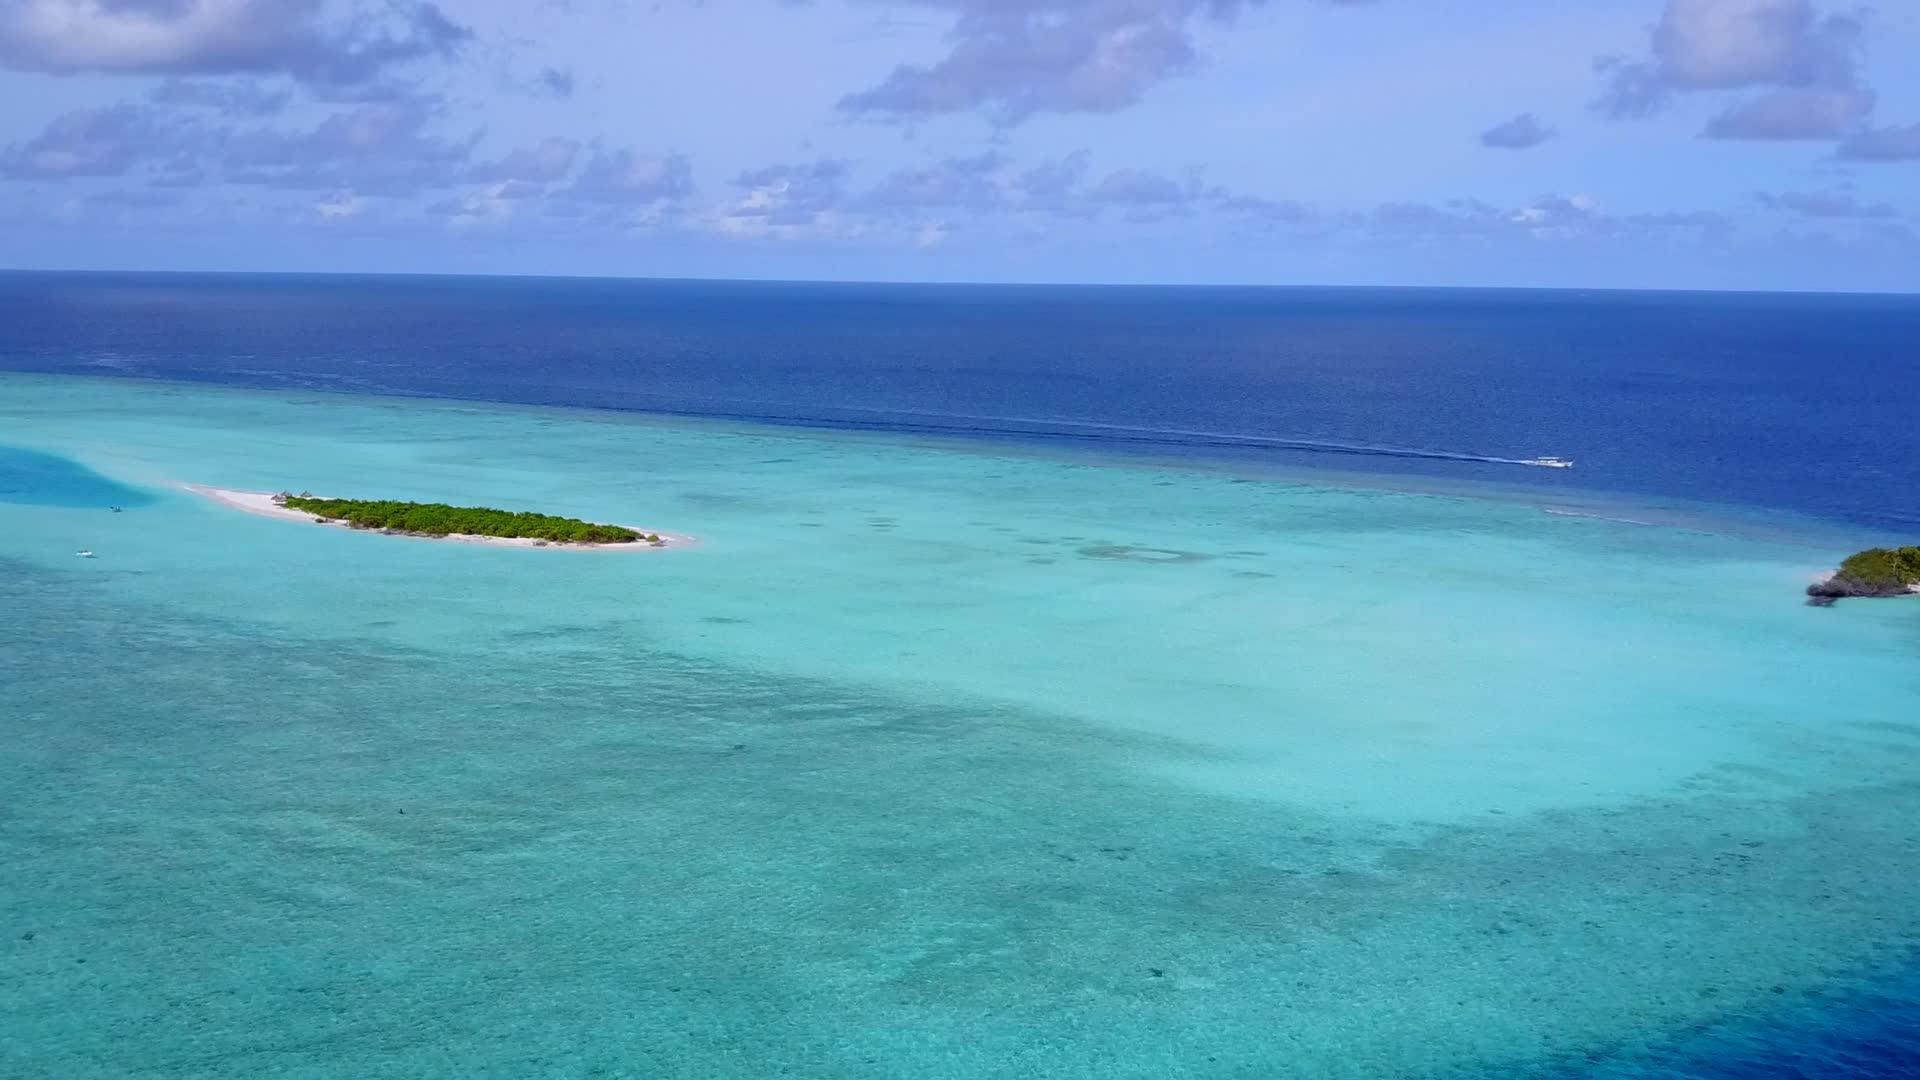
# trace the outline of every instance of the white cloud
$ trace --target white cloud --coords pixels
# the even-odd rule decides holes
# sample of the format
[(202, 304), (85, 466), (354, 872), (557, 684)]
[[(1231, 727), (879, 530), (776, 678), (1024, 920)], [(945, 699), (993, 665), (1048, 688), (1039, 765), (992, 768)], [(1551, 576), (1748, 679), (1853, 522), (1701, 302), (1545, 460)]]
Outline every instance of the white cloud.
[(286, 73), (309, 82), (339, 85), (366, 82), (391, 66), (433, 55), (449, 55), (472, 35), (446, 17), (435, 4), (418, 0), (339, 0), (333, 4), (317, 0), (0, 0), (0, 65), (58, 73), (86, 71), (145, 73)]
[(356, 217), (363, 213), (367, 205), (366, 200), (350, 193), (342, 192), (314, 204), (313, 209), (317, 216), (324, 221), (336, 221)]
[(1732, 106), (1708, 122), (1704, 133), (1712, 138), (1774, 140), (1826, 140), (1838, 138), (1859, 125), (1871, 112), (1875, 98), (1871, 92), (1852, 89), (1788, 89), (1775, 91)]
[(903, 117), (981, 109), (1001, 125), (1017, 124), (1040, 112), (1111, 112), (1136, 104), (1154, 85), (1190, 71), (1199, 60), (1191, 25), (1203, 15), (1226, 21), (1254, 0), (1035, 0), (1021, 4), (997, 0), (919, 0), (920, 5), (952, 10), (955, 16), (949, 53), (930, 64), (901, 64), (874, 87), (842, 98), (839, 108), (852, 114)]
[[(1614, 116), (1639, 116), (1658, 111), (1679, 94), (1756, 88), (1815, 89), (1830, 91), (1860, 91), (1855, 67), (1864, 23), (1856, 13), (1821, 14), (1810, 0), (1669, 0), (1651, 34), (1646, 59), (1603, 58), (1599, 67), (1610, 75), (1610, 86), (1597, 105)], [(1778, 104), (1761, 106), (1763, 110), (1783, 109)]]

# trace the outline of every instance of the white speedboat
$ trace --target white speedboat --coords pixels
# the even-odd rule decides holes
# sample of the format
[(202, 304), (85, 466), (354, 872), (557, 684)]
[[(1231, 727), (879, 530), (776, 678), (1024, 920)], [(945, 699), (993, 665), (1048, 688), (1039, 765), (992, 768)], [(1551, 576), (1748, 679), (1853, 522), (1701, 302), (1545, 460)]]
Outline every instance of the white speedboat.
[(80, 550), (75, 553), (77, 557), (86, 558), (95, 558), (95, 553), (91, 550)]
[(1574, 463), (1570, 460), (1551, 456), (1541, 456), (1530, 460), (1526, 463), (1537, 466), (1552, 468), (1572, 468)]

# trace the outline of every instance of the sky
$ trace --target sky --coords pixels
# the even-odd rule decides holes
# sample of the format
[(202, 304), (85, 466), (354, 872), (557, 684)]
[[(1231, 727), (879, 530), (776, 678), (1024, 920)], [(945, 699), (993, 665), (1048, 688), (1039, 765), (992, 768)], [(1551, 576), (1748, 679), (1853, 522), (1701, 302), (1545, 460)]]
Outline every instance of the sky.
[(1920, 291), (1920, 0), (1882, 0), (1872, 7), (1794, 0), (493, 0), (0, 0), (0, 268), (399, 272), (936, 281), (1420, 285)]

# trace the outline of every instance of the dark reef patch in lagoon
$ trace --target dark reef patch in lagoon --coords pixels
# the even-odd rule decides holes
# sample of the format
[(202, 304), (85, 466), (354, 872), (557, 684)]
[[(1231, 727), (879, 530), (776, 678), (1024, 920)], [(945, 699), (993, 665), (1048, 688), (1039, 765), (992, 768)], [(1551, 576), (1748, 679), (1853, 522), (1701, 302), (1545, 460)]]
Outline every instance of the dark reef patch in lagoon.
[(1211, 560), (1213, 556), (1195, 552), (1128, 545), (1110, 544), (1095, 544), (1078, 548), (1079, 554), (1090, 558), (1163, 564), (1191, 563)]
[(1808, 992), (1782, 997), (1783, 1006), (1778, 1013), (1750, 1015), (1703, 1027), (1652, 1046), (1589, 1053), (1585, 1060), (1542, 1075), (1551, 1080), (1663, 1080), (1674, 1076), (1698, 1080), (1873, 1080), (1920, 1075), (1920, 968), (1911, 961), (1848, 992)]
[(74, 460), (61, 456), (0, 445), (0, 502), (47, 506), (100, 508), (140, 506), (152, 502), (151, 496), (101, 475)]

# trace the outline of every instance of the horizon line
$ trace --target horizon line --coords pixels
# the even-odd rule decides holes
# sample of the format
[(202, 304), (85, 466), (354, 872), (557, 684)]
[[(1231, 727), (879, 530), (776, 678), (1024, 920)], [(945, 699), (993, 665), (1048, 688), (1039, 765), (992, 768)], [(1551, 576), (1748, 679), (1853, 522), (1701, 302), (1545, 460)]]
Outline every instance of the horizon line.
[(1812, 296), (1920, 297), (1920, 290), (1884, 289), (1821, 290), (1798, 288), (1641, 287), (1612, 285), (1538, 285), (1389, 283), (1161, 282), (1030, 280), (954, 280), (845, 278), (793, 278), (703, 275), (667, 276), (644, 274), (495, 273), (476, 272), (385, 270), (216, 270), (165, 268), (65, 268), (0, 266), (0, 276), (48, 275), (83, 276), (140, 275), (194, 277), (459, 279), (513, 281), (605, 281), (609, 282), (875, 286), (909, 288), (951, 288), (1272, 290), (1514, 292), (1559, 293), (1633, 293)]

